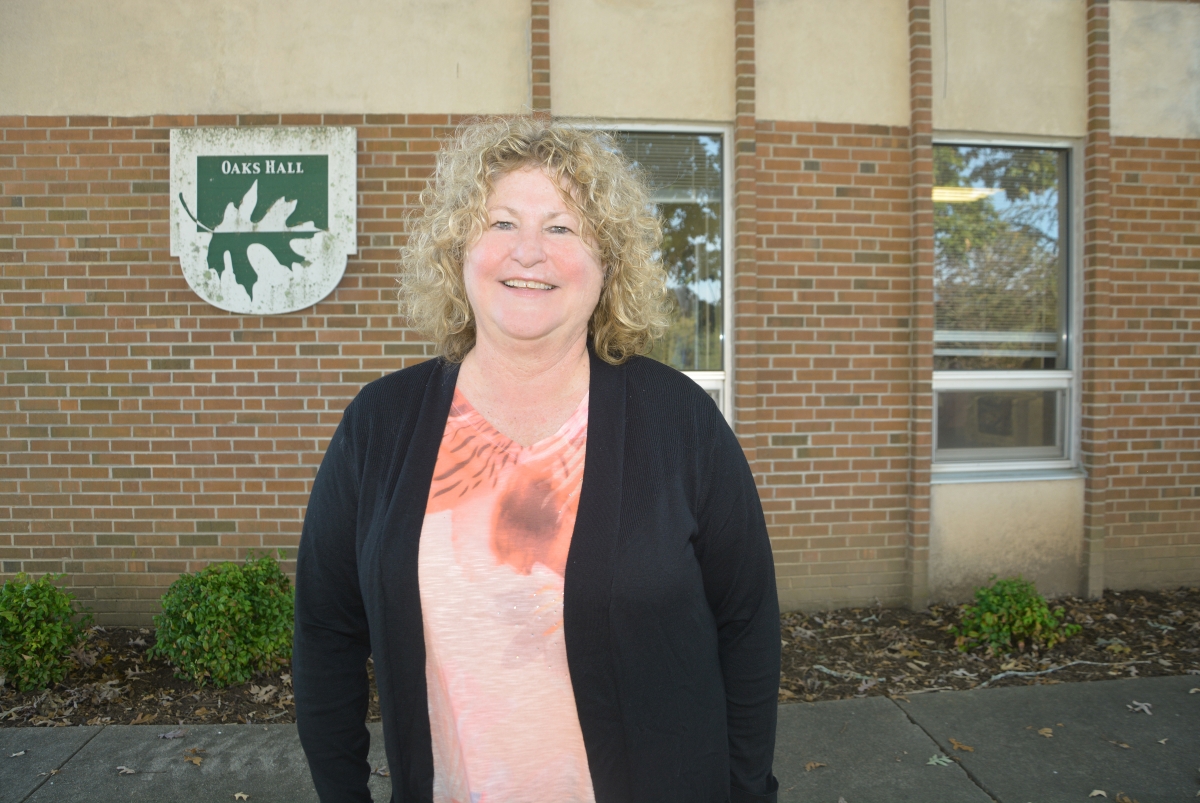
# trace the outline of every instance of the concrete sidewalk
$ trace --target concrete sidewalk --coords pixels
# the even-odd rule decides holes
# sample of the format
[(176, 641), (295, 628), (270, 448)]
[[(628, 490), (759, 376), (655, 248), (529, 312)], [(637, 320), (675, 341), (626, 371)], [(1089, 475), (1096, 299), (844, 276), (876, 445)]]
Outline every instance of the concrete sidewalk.
[[(914, 695), (907, 701), (882, 698), (781, 706), (774, 769), (781, 783), (780, 803), (907, 803), (1038, 803), (1042, 801), (1088, 801), (1093, 790), (1102, 790), (1115, 803), (1119, 792), (1141, 803), (1193, 800), (1200, 791), (1200, 690), (1200, 677), (1184, 676)], [(316, 801), (294, 725), (187, 726), (184, 738), (160, 739), (171, 727), (129, 726), (0, 729), (0, 803), (108, 803), (112, 801), (232, 801), (239, 792), (253, 803)], [(380, 727), (372, 724), (371, 767), (385, 766)], [(388, 800), (391, 781), (375, 774), (370, 783), (375, 800)], [(951, 756), (949, 763), (928, 763), (936, 756)], [(1147, 702), (1151, 713), (1130, 708)], [(188, 755), (202, 758), (200, 765), (185, 760)], [(954, 749), (955, 741), (974, 750)], [(121, 775), (118, 766), (135, 770)]]

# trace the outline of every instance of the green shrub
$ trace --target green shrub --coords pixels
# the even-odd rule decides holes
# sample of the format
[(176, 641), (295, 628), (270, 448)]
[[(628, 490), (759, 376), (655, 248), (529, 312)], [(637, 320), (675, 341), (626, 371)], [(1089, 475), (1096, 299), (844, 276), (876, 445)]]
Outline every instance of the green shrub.
[(162, 598), (163, 614), (154, 617), (156, 642), (147, 655), (163, 657), (176, 668), (176, 676), (203, 685), (209, 682), (218, 687), (248, 682), (253, 674), (267, 672), (291, 659), (294, 598), (289, 581), (273, 558), (265, 556), (239, 565), (229, 562), (210, 565), (198, 573), (179, 576)]
[(52, 584), (65, 575), (47, 575), (35, 582), (24, 573), (18, 573), (13, 579), (6, 581), (0, 591), (0, 672), (21, 691), (46, 688), (60, 682), (67, 675), (71, 664), (70, 653), (86, 636), (86, 628), (92, 617), (87, 613), (77, 621), (71, 603), (75, 596)]
[(1034, 584), (1019, 577), (997, 580), (994, 574), (989, 580), (990, 585), (975, 589), (975, 604), (962, 605), (959, 625), (948, 628), (956, 635), (956, 645), (963, 653), (977, 646), (986, 645), (990, 654), (1000, 654), (1016, 650), (1050, 648), (1079, 632), (1081, 628), (1076, 624), (1063, 624), (1064, 611), (1061, 606), (1051, 610), (1043, 596), (1037, 592)]

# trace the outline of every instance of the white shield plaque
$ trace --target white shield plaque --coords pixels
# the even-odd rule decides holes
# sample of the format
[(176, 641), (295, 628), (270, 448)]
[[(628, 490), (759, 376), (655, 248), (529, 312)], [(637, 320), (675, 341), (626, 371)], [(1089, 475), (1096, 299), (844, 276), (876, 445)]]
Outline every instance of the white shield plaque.
[(331, 293), (343, 277), (348, 254), (356, 253), (356, 130), (350, 127), (214, 128), (172, 129), (170, 178), (171, 254), (178, 257), (188, 285), (205, 301), (225, 311), (262, 315), (280, 314), (310, 307)]

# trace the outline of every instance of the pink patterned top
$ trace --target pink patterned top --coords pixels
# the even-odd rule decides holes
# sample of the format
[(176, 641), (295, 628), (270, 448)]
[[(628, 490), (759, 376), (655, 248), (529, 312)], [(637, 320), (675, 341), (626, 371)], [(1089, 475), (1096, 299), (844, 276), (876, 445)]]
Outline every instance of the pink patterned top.
[(543, 801), (594, 803), (594, 796), (568, 668), (563, 633), (563, 597), (565, 565), (576, 518), (586, 447), (588, 400), (587, 396), (558, 432), (526, 448), (499, 433), (456, 390), (439, 451), (420, 541), (418, 570), (427, 659), (426, 670), (435, 773), (434, 803), (513, 803)]

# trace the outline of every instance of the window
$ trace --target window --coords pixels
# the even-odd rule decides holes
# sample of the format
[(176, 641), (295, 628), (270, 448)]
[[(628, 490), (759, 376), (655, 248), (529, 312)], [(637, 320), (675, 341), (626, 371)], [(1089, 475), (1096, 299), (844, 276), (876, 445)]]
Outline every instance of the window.
[(1069, 179), (1069, 149), (985, 144), (938, 144), (934, 146), (934, 218), (935, 224), (934, 317), (935, 471), (1071, 466), (1072, 407), (1075, 383), (1071, 354), (1069, 283), (1072, 249)]
[(724, 138), (720, 131), (625, 130), (617, 134), (625, 155), (645, 172), (653, 190), (652, 198), (663, 221), (662, 258), (673, 300), (674, 314), (671, 326), (650, 356), (687, 373), (713, 397), (726, 415), (730, 417), (730, 311), (727, 303), (729, 276), (727, 230), (730, 224), (725, 207), (727, 171)]

